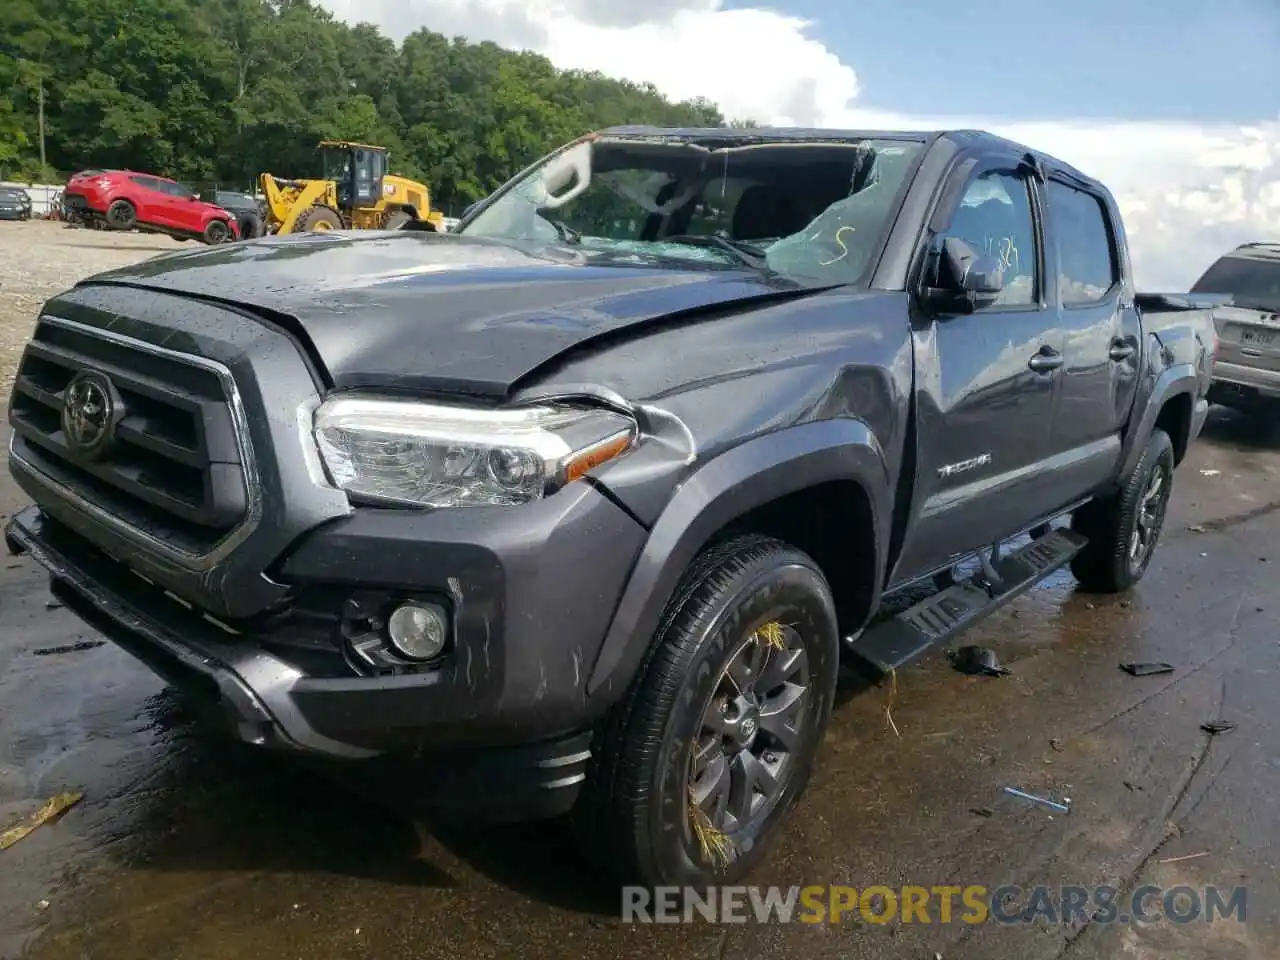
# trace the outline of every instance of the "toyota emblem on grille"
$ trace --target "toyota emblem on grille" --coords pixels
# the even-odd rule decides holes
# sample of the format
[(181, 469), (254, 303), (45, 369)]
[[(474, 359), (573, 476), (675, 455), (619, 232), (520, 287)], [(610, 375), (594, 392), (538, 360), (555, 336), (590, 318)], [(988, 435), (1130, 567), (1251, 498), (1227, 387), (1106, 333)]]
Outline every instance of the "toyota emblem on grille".
[(84, 370), (72, 377), (65, 390), (61, 424), (68, 445), (72, 452), (91, 458), (102, 454), (110, 446), (116, 427), (124, 412), (118, 393), (109, 379), (98, 371)]

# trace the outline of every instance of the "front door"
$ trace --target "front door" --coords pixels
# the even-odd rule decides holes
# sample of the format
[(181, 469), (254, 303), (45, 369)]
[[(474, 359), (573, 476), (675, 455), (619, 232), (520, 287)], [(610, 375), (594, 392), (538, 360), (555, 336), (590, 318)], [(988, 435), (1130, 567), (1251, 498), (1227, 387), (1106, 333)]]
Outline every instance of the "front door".
[(1046, 295), (1043, 271), (1043, 246), (1033, 183), (1014, 157), (1008, 162), (974, 169), (942, 233), (961, 238), (976, 249), (999, 257), (1005, 262), (1005, 288), (997, 303), (969, 314), (922, 317), (915, 325), (917, 464), (912, 524), (892, 581), (908, 580), (1013, 534), (1051, 508), (1041, 467), (1048, 454), (1055, 393), (1060, 378), (1062, 338)]
[(131, 199), (133, 200), (139, 222), (154, 226), (167, 227), (172, 225), (172, 216), (169, 207), (170, 198), (164, 190), (164, 182), (153, 177), (138, 175), (130, 178), (139, 189), (133, 192)]
[(1064, 363), (1061, 389), (1054, 417), (1051, 445), (1056, 464), (1055, 476), (1061, 505), (1113, 477), (1121, 453), (1122, 435), (1138, 390), (1141, 324), (1133, 299), (1122, 282), (1118, 242), (1106, 204), (1095, 194), (1052, 178), (1044, 186), (1046, 228), (1050, 239), (1048, 260), (1056, 274), (1057, 305), (1064, 334)]
[(383, 154), (379, 151), (358, 147), (353, 150), (353, 186), (354, 206), (361, 208), (368, 208), (376, 205), (381, 200), (383, 177)]

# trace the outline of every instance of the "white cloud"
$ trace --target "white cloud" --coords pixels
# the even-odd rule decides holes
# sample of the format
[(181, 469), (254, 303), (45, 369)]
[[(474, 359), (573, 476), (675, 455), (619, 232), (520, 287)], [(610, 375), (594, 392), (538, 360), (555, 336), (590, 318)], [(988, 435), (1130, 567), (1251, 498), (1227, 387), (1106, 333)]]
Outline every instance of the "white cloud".
[(641, 5), (615, 0), (323, 0), (340, 18), (373, 21), (397, 39), (418, 27), (542, 52), (560, 67), (590, 69), (656, 86), (677, 100), (704, 96), (719, 104), (728, 116), (767, 123), (843, 127), (910, 128), (966, 127), (987, 129), (1051, 153), (1109, 184), (1125, 213), (1139, 284), (1151, 288), (1185, 289), (1223, 250), (1250, 239), (1280, 239), (1280, 115), (1249, 126), (1130, 121), (1003, 121), (994, 116), (911, 117), (859, 109), (857, 73), (816, 38), (812, 23), (766, 8), (724, 9), (723, 0), (647, 0)]

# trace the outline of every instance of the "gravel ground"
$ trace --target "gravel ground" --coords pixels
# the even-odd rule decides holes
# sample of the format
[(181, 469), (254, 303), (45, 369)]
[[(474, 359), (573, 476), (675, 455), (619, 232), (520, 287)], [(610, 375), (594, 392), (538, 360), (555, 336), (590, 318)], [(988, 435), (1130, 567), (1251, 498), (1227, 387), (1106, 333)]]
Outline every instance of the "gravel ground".
[(48, 299), (81, 279), (103, 271), (192, 247), (164, 236), (138, 233), (121, 233), (72, 228), (62, 223), (36, 220), (22, 223), (0, 223), (0, 392), (7, 397), (19, 358), (41, 305)]

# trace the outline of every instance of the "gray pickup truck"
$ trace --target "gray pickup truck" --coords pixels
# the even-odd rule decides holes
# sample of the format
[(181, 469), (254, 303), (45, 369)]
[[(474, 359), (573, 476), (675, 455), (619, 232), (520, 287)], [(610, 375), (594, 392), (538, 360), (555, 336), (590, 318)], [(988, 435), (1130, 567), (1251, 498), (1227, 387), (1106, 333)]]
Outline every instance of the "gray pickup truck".
[(585, 849), (620, 877), (652, 884), (724, 883), (747, 873), (796, 805), (820, 753), (842, 659), (878, 677), (905, 666), (1066, 564), (1088, 590), (1125, 591), (1144, 576), (1161, 533), (1175, 470), (1204, 421), (1215, 340), (1211, 314), (1183, 296), (1135, 293), (1121, 218), (1106, 187), (1053, 158), (984, 133), (617, 128), (566, 144), (468, 212), (454, 231), (303, 234), (172, 255), (91, 277), (46, 303), (21, 361), (9, 408), (12, 474), (36, 502), (6, 525), (9, 546), (42, 562), (66, 606), (176, 684), (241, 740), (317, 762), (379, 799), (415, 800), (443, 815), (523, 819), (571, 812)]

